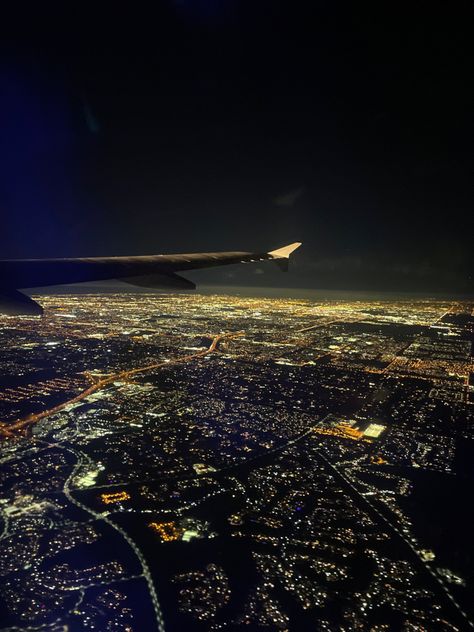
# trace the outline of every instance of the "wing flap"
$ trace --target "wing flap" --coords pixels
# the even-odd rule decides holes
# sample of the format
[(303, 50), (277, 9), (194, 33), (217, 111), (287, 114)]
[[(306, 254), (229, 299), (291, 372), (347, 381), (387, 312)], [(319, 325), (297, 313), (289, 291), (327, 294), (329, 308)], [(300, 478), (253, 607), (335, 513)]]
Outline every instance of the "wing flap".
[(170, 274), (155, 274), (129, 277), (120, 279), (125, 283), (139, 287), (152, 288), (156, 289), (163, 288), (165, 289), (192, 290), (196, 288), (195, 284), (189, 280), (176, 274), (172, 273)]

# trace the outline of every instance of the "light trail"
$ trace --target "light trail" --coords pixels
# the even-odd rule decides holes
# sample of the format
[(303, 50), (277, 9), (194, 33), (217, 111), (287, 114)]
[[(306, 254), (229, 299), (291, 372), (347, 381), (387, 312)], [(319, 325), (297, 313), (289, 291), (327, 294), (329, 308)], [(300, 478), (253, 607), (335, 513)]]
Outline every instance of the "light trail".
[(159, 632), (164, 632), (165, 628), (164, 625), (163, 614), (158, 599), (152, 576), (148, 565), (144, 557), (139, 548), (129, 535), (124, 530), (105, 515), (92, 509), (72, 496), (70, 488), (70, 482), (75, 477), (76, 473), (83, 465), (83, 455), (70, 448), (62, 446), (62, 449), (71, 453), (78, 459), (65, 483), (63, 489), (64, 494), (70, 502), (92, 516), (98, 521), (102, 520), (122, 536), (132, 549), (138, 560), (142, 569), (142, 574), (147, 584), (155, 615), (157, 628)]
[(339, 479), (343, 481), (358, 498), (381, 520), (397, 535), (416, 557), (424, 568), (431, 576), (442, 590), (442, 591), (465, 621), (470, 628), (474, 628), (474, 624), (470, 619), (468, 615), (452, 595), (442, 580), (436, 574), (428, 564), (423, 561), (418, 551), (410, 541), (404, 535), (397, 526), (392, 523), (365, 495), (361, 493), (347, 476), (335, 465), (317, 449), (314, 450), (321, 459), (336, 475)]
[(14, 432), (34, 424), (41, 420), (58, 413), (68, 406), (75, 404), (85, 399), (94, 393), (105, 388), (116, 381), (126, 379), (138, 374), (186, 362), (209, 355), (215, 351), (220, 341), (226, 339), (231, 339), (243, 335), (243, 332), (216, 334), (208, 348), (190, 355), (153, 363), (133, 369), (118, 372), (101, 379), (87, 388), (78, 395), (52, 408), (39, 413), (31, 414), (8, 425), (4, 423), (0, 422), (0, 435), (11, 438), (16, 436)]

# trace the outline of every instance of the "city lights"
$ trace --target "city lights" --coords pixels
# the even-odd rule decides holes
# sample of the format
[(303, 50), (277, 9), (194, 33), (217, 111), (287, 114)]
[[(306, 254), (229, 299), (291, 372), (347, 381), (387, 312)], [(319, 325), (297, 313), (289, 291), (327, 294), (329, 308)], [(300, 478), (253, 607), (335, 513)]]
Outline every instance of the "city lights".
[[(445, 499), (464, 490), (459, 449), (474, 427), (472, 342), (473, 304), (435, 302), (340, 302), (218, 296), (97, 294), (42, 297), (44, 317), (0, 319), (1, 365), (7, 386), (0, 391), (0, 457), (3, 495), (0, 499), (0, 573), (6, 624), (12, 628), (40, 628), (52, 620), (78, 630), (155, 629), (162, 617), (173, 616), (182, 629), (192, 630), (193, 622), (215, 632), (229, 627), (287, 629), (295, 615), (316, 625), (370, 629), (375, 620), (385, 627), (395, 620), (406, 629), (438, 629), (440, 619), (460, 631), (471, 616), (470, 581), (461, 550), (469, 544), (428, 531), (422, 519), (429, 489), (441, 486)], [(459, 562), (449, 568), (446, 550)], [(172, 595), (174, 612), (162, 595)]]

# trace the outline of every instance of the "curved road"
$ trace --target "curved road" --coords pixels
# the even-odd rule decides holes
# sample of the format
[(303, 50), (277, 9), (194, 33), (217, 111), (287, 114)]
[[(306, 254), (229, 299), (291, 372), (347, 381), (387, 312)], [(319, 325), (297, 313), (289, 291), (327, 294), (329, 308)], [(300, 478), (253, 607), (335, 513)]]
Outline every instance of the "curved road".
[(136, 368), (115, 373), (97, 381), (78, 395), (50, 409), (37, 413), (31, 414), (10, 424), (0, 423), (0, 435), (10, 438), (17, 436), (15, 432), (36, 423), (41, 420), (59, 412), (68, 406), (77, 403), (114, 382), (118, 380), (125, 379), (135, 375), (167, 366), (190, 361), (197, 358), (203, 357), (214, 352), (222, 339), (231, 339), (243, 335), (243, 332), (225, 333), (215, 335), (209, 347), (194, 354), (178, 357), (172, 360), (161, 361)]

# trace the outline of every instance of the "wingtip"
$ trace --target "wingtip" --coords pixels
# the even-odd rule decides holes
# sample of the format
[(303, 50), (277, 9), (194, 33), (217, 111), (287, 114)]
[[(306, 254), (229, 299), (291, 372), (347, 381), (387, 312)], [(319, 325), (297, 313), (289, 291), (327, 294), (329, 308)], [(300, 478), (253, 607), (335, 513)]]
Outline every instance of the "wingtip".
[(291, 253), (301, 246), (303, 242), (295, 242), (293, 243), (278, 249), (269, 252), (268, 254), (275, 258), (284, 258), (288, 259)]

